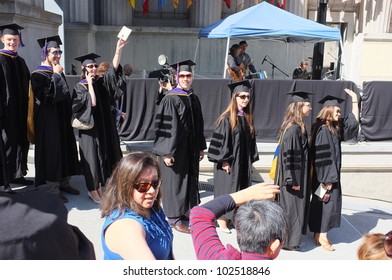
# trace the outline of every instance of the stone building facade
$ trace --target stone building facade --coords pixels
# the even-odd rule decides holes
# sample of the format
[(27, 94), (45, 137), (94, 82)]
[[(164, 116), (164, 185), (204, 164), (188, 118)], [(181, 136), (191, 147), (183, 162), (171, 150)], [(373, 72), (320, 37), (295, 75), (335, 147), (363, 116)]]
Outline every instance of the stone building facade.
[[(218, 78), (222, 77), (227, 39), (198, 39), (199, 29), (239, 11), (238, 4), (244, 2), (242, 10), (262, 1), (254, 0), (231, 0), (230, 10), (222, 0), (195, 0), (188, 9), (185, 0), (179, 0), (179, 6), (174, 10), (172, 1), (166, 0), (166, 6), (159, 10), (157, 0), (150, 0), (149, 12), (144, 15), (141, 1), (135, 0), (136, 8), (132, 8), (127, 0), (0, 0), (0, 24), (15, 22), (24, 27), (23, 39), (27, 46), (20, 51), (32, 70), (39, 62), (39, 47), (35, 39), (57, 34), (60, 26), (64, 29), (64, 65), (67, 73), (71, 72), (73, 63), (79, 71), (79, 64), (72, 58), (92, 51), (102, 56), (100, 61), (111, 61), (114, 52), (117, 32), (125, 25), (133, 29), (129, 43), (124, 49), (122, 63), (131, 63), (134, 67), (134, 77), (139, 77), (144, 70), (149, 71), (161, 68), (156, 59), (161, 54), (167, 55), (170, 63), (190, 58), (196, 61), (195, 73), (197, 77)], [(327, 22), (343, 29), (342, 75), (344, 79), (351, 80), (360, 85), (363, 81), (374, 80), (392, 80), (392, 69), (387, 62), (392, 62), (392, 32), (391, 20), (392, 8), (391, 1), (381, 0), (328, 0)], [(290, 44), (261, 40), (248, 40), (248, 50), (254, 60), (257, 69), (265, 71), (271, 76), (271, 67), (261, 64), (263, 56), (269, 55), (277, 66), (290, 75), (301, 59), (313, 56), (313, 45), (305, 44)], [(317, 10), (318, 0), (287, 0), (285, 10), (313, 21), (317, 19)], [(327, 43), (325, 49), (324, 64), (326, 68), (339, 57), (336, 43)], [(49, 5), (57, 5), (63, 13), (47, 12)], [(281, 73), (275, 73), (275, 79), (288, 79)], [(230, 40), (231, 45), (239, 40)]]

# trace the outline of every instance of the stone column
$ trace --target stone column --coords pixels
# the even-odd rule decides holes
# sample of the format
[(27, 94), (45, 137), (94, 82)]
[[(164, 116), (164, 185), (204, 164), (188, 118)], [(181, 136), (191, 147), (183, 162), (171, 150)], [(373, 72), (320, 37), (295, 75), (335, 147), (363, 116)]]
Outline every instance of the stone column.
[(297, 0), (295, 1), (286, 1), (286, 10), (289, 12), (301, 17), (306, 18), (307, 18), (307, 14), (308, 0)]
[(222, 5), (224, 5), (224, 1), (199, 0), (194, 2), (190, 9), (190, 27), (202, 28), (211, 24), (221, 19), (222, 9)]
[(101, 5), (101, 25), (125, 25), (129, 26), (132, 25), (132, 18), (133, 10), (128, 1), (120, 0), (102, 0)]
[(93, 8), (89, 6), (89, 1), (71, 0), (61, 0), (58, 2), (60, 7), (61, 6), (64, 12), (64, 23), (71, 23), (75, 22), (84, 23), (93, 23), (94, 21), (94, 15), (89, 13), (94, 11), (94, 9)]
[(362, 12), (363, 28), (363, 33), (385, 33), (389, 32), (390, 25), (391, 19), (391, 10), (392, 8), (391, 1), (364, 1), (362, 9), (363, 13)]

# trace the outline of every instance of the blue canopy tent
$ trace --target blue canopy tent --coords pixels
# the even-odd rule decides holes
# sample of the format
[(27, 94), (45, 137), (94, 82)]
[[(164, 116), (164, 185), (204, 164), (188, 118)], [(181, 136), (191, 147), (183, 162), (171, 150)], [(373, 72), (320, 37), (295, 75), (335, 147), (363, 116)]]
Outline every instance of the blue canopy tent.
[[(336, 28), (332, 28), (322, 24), (298, 16), (272, 5), (266, 2), (262, 2), (219, 21), (204, 28), (199, 31), (199, 42), (200, 38), (227, 38), (226, 62), (229, 48), (230, 38), (243, 39), (260, 39), (281, 41), (287, 43), (294, 43), (298, 42), (307, 43), (315, 43), (341, 40), (340, 30)], [(196, 57), (198, 47), (197, 45), (195, 56)], [(226, 73), (224, 69), (224, 78)]]

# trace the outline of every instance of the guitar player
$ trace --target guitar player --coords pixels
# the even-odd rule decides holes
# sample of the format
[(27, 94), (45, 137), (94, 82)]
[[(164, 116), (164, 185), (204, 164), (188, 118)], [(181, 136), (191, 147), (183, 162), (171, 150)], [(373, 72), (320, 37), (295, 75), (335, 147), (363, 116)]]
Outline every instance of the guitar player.
[(230, 50), (227, 61), (227, 69), (232, 80), (236, 81), (236, 82), (241, 81), (244, 79), (246, 72), (246, 68), (244, 71), (244, 64), (237, 65), (236, 60), (236, 58), (240, 55), (241, 49), (240, 45), (238, 44), (233, 44), (230, 48)]

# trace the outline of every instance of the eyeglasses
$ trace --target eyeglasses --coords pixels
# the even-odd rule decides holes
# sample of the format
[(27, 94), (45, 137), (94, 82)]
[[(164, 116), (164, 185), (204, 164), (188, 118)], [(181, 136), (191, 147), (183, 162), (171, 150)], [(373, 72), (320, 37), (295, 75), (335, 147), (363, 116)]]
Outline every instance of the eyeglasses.
[(144, 193), (150, 190), (151, 186), (152, 187), (156, 190), (161, 186), (161, 180), (156, 180), (154, 181), (148, 182), (144, 182), (134, 183), (133, 187), (140, 193)]
[(240, 95), (236, 96), (243, 100), (246, 99), (250, 100), (250, 95)]
[(192, 74), (186, 74), (188, 75), (182, 74), (181, 75), (180, 73), (179, 78), (192, 78)]
[(94, 68), (98, 68), (98, 65), (96, 64), (89, 64), (91, 65), (86, 65), (86, 67), (90, 69)]
[(384, 243), (384, 248), (385, 252), (388, 257), (392, 257), (392, 231), (388, 232), (385, 236)]
[(59, 51), (55, 51), (51, 52), (51, 54), (56, 55), (60, 55), (64, 52), (60, 50)]

